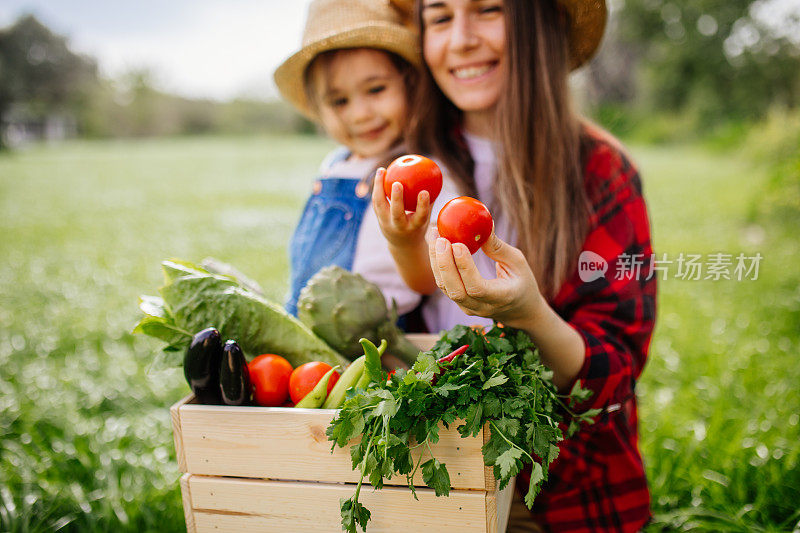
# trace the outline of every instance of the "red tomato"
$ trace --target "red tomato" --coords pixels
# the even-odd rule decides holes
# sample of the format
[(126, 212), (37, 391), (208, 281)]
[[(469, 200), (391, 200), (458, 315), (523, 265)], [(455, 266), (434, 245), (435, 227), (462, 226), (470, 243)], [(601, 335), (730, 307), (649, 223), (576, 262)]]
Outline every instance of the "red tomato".
[(452, 199), (445, 204), (439, 213), (437, 221), (437, 228), (440, 236), (448, 239), (451, 243), (460, 242), (467, 246), (471, 254), (475, 253), (490, 237), (493, 226), (493, 220), (489, 211), (483, 203), (471, 197), (463, 196)]
[(415, 211), (417, 203), (417, 195), (424, 190), (429, 191), (430, 205), (436, 199), (441, 191), (443, 182), (441, 171), (436, 163), (430, 159), (419, 155), (405, 155), (396, 159), (388, 166), (384, 179), (384, 191), (387, 198), (391, 197), (392, 184), (399, 181), (403, 187), (403, 195), (404, 207), (406, 211)]
[[(296, 404), (311, 391), (320, 380), (332, 367), (324, 362), (310, 362), (297, 367), (291, 374), (289, 381), (289, 391), (292, 402)], [(327, 389), (327, 393), (329, 393), (340, 376), (338, 372), (334, 372), (329, 379)]]
[(291, 364), (284, 358), (278, 355), (270, 354), (262, 354), (253, 359), (248, 365), (249, 374), (254, 393), (254, 400), (257, 405), (274, 407), (283, 405), (289, 397), (289, 380), (293, 370)]

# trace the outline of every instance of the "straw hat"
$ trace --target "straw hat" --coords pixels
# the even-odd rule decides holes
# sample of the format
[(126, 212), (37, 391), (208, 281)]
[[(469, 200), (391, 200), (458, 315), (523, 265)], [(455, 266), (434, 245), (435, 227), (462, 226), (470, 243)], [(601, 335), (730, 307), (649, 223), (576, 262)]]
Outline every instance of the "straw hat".
[(315, 118), (315, 114), (310, 107), (305, 94), (304, 79), (306, 69), (318, 54), (331, 50), (353, 48), (374, 48), (393, 52), (417, 67), (421, 62), (417, 35), (411, 28), (403, 12), (395, 9), (395, 0), (315, 0), (310, 4), (300, 50), (288, 58), (275, 70), (274, 79), (282, 96), (308, 117)]
[[(572, 69), (578, 68), (591, 58), (597, 49), (602, 38), (606, 26), (607, 12), (605, 0), (556, 0), (566, 11), (569, 16), (569, 40)], [(414, 9), (415, 0), (393, 0), (394, 4), (410, 16)]]
[(569, 40), (572, 68), (576, 69), (589, 60), (594, 54), (598, 48), (606, 27), (607, 11), (605, 0), (556, 0), (566, 10), (569, 17)]

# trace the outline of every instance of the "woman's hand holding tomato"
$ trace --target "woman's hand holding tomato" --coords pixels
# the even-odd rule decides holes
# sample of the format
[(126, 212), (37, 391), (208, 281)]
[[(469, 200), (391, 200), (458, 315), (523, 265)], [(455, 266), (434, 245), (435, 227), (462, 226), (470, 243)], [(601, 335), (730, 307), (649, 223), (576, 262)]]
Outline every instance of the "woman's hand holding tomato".
[[(292, 402), (296, 404), (311, 391), (320, 380), (332, 367), (324, 362), (310, 362), (299, 366), (292, 372), (289, 378), (289, 392)], [(329, 379), (326, 394), (329, 394), (335, 384), (338, 380), (340, 376), (339, 372), (334, 372)]]
[(468, 315), (491, 318), (508, 326), (529, 330), (531, 323), (541, 316), (547, 304), (540, 292), (534, 275), (522, 252), (498, 238), (493, 232), (482, 248), (485, 254), (496, 262), (496, 279), (486, 279), (481, 276), (466, 245), (452, 242), (439, 236), (437, 231), (429, 241), (429, 252), (430, 262), (438, 287)]
[(488, 209), (482, 202), (467, 196), (460, 196), (449, 201), (445, 204), (439, 213), (437, 221), (437, 228), (440, 236), (445, 238), (452, 243), (460, 242), (466, 245), (469, 250), (470, 254), (474, 254), (488, 241), (493, 229), (493, 219)]
[(262, 354), (253, 359), (248, 365), (248, 369), (255, 403), (261, 406), (275, 407), (284, 405), (289, 396), (289, 382), (293, 369), (290, 363), (284, 358), (278, 355), (270, 354)]

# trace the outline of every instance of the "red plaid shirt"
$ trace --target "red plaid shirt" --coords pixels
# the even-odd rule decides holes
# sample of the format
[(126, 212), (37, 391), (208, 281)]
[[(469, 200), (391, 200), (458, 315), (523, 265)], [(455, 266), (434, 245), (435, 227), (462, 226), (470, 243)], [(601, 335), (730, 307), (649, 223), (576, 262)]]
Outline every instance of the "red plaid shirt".
[[(583, 282), (578, 268), (562, 287), (551, 304), (561, 317), (580, 333), (586, 345), (585, 361), (576, 379), (595, 394), (579, 409), (604, 408), (595, 425), (583, 426), (577, 434), (561, 443), (559, 456), (551, 466), (547, 483), (534, 502), (533, 517), (546, 531), (595, 532), (639, 531), (650, 519), (650, 498), (638, 445), (636, 400), (633, 389), (645, 363), (655, 319), (656, 277), (650, 272), (652, 256), (648, 215), (637, 171), (613, 138), (601, 131), (588, 128), (584, 154), (586, 188), (592, 208), (589, 233), (582, 249), (597, 263), (607, 262), (608, 269), (602, 277), (589, 282), (589, 269), (583, 269)], [(527, 491), (529, 473), (526, 469), (517, 486)]]

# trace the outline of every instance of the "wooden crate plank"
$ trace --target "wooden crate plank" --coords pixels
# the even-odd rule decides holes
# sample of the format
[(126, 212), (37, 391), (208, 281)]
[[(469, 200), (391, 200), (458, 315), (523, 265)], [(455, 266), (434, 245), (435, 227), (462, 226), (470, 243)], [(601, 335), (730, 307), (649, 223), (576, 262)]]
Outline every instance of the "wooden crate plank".
[(192, 508), (189, 480), (191, 476), (190, 474), (184, 474), (180, 479), (180, 484), (186, 525), (187, 529), (187, 533), (196, 533), (197, 529), (194, 520), (194, 516)]
[(507, 526), (509, 519), (511, 506), (515, 488), (516, 477), (515, 476), (503, 490), (497, 493), (497, 500), (496, 498), (498, 532), (502, 533), (506, 531)]
[[(350, 484), (287, 482), (206, 477), (193, 475), (189, 480), (194, 518), (198, 532), (213, 531), (289, 531), (301, 533), (340, 532), (339, 499), (352, 497), (355, 486)], [(401, 533), (423, 531), (442, 533), (452, 532), (465, 533), (486, 531), (485, 495), (483, 491), (451, 491), (450, 497), (438, 497), (429, 489), (418, 489), (419, 502), (414, 500), (409, 490), (395, 487), (386, 487), (378, 492), (363, 486), (359, 500), (372, 511), (372, 518), (368, 525), (369, 533)]]
[[(215, 406), (186, 404), (179, 407), (181, 439), (185, 458), (187, 471), (193, 474), (257, 478), (335, 482), (358, 482), (358, 473), (352, 470), (349, 449), (336, 448), (331, 455), (331, 444), (324, 432), (336, 412), (332, 410), (252, 407)], [(481, 448), (483, 437), (462, 439), (452, 426), (449, 431), (441, 430), (439, 442), (432, 446), (434, 456), (447, 465), (453, 488), (464, 489), (486, 489), (487, 483)], [(405, 485), (405, 476), (396, 476), (385, 484)], [(414, 482), (418, 485), (424, 485), (420, 470)], [(423, 446), (413, 453), (427, 453)], [(493, 477), (487, 485), (494, 486)]]
[(431, 349), (435, 343), (439, 338), (439, 336), (435, 334), (406, 334), (406, 338), (413, 344), (422, 351), (426, 351)]
[(185, 473), (188, 472), (186, 462), (183, 444), (181, 427), (180, 422), (180, 407), (194, 400), (194, 395), (190, 394), (174, 404), (170, 408), (170, 413), (173, 431), (173, 437), (176, 454), (176, 460), (180, 471)]

